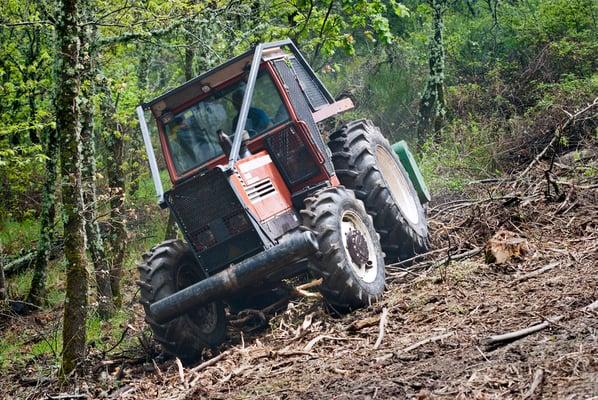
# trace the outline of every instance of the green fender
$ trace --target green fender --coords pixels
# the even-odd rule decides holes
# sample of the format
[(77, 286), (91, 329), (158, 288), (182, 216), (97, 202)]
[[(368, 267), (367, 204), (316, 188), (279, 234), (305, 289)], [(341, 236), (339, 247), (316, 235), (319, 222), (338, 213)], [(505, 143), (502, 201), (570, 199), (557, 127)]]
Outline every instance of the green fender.
[(408, 147), (406, 141), (402, 140), (392, 145), (393, 150), (397, 155), (403, 166), (407, 172), (412, 183), (418, 195), (420, 201), (423, 205), (431, 200), (430, 193), (425, 183), (424, 179), (414, 158)]

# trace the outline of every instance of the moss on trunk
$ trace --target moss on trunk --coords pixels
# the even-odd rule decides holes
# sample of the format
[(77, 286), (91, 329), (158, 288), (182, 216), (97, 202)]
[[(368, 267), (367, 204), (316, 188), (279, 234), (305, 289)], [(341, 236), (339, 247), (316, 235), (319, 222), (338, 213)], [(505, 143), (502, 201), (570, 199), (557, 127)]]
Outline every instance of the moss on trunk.
[(82, 157), (82, 175), (83, 195), (85, 207), (85, 228), (88, 239), (87, 243), (94, 267), (97, 292), (98, 314), (103, 319), (109, 319), (114, 313), (113, 297), (110, 280), (110, 267), (106, 255), (97, 217), (96, 160), (95, 133), (93, 119), (93, 106), (92, 99), (95, 93), (95, 84), (94, 80), (96, 73), (95, 54), (93, 54), (93, 43), (96, 38), (96, 29), (91, 25), (86, 25), (81, 32), (81, 57), (82, 70), (81, 74), (82, 82), (81, 115), (82, 119), (81, 140), (83, 144)]
[(88, 279), (83, 211), (83, 200), (81, 186), (81, 151), (78, 97), (80, 93), (79, 58), (79, 33), (78, 20), (80, 3), (76, 0), (63, 0), (60, 4), (57, 17), (56, 30), (58, 47), (57, 58), (55, 107), (56, 111), (56, 123), (60, 141), (62, 184), (62, 191), (66, 268), (66, 295), (64, 309), (62, 375), (66, 376), (75, 370), (78, 363), (84, 359), (86, 354), (86, 328)]

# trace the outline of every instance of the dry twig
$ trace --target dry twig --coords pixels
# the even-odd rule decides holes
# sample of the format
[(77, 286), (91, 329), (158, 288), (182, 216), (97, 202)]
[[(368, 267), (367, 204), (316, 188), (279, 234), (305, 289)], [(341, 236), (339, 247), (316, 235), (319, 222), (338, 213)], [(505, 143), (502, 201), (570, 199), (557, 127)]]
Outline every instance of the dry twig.
[(387, 322), (388, 311), (386, 307), (384, 307), (380, 318), (379, 329), (379, 334), (373, 348), (377, 350), (380, 346), (384, 338), (386, 324)]

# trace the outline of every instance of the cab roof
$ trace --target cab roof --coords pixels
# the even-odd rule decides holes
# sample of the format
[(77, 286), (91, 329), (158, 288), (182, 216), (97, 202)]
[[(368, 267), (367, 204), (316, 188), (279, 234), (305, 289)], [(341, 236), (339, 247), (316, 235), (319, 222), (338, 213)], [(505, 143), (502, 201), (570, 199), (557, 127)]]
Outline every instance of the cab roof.
[[(146, 103), (142, 104), (144, 110), (150, 109), (156, 118), (160, 117), (166, 110), (172, 110), (185, 103), (195, 98), (201, 93), (207, 93), (222, 83), (242, 74), (248, 70), (254, 55), (254, 49), (252, 49), (198, 76)], [(286, 57), (288, 54), (279, 47), (264, 50), (262, 56), (262, 61)]]

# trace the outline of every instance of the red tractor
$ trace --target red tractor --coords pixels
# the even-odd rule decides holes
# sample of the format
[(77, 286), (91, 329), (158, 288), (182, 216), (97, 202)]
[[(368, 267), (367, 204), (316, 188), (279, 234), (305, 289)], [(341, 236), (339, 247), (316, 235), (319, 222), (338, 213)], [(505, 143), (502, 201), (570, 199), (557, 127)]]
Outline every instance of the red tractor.
[[(292, 42), (287, 40), (263, 44), (139, 107), (137, 111), (160, 205), (170, 209), (185, 239), (164, 241), (146, 253), (139, 264), (141, 299), (148, 323), (165, 350), (187, 361), (199, 357), (203, 348), (215, 346), (224, 340), (226, 324), (225, 305), (236, 310), (258, 296), (280, 286), (283, 280), (306, 273), (323, 278), (320, 290), (330, 309), (342, 312), (372, 304), (383, 296), (385, 284), (385, 260), (406, 259), (427, 249), (428, 232), (425, 212), (409, 175), (387, 140), (369, 120), (359, 120), (348, 123), (324, 140), (317, 123), (354, 107), (350, 99), (335, 101)], [(153, 145), (158, 143), (173, 187), (164, 193)], [(153, 140), (146, 124), (144, 112), (150, 110), (156, 123), (157, 140)]]

